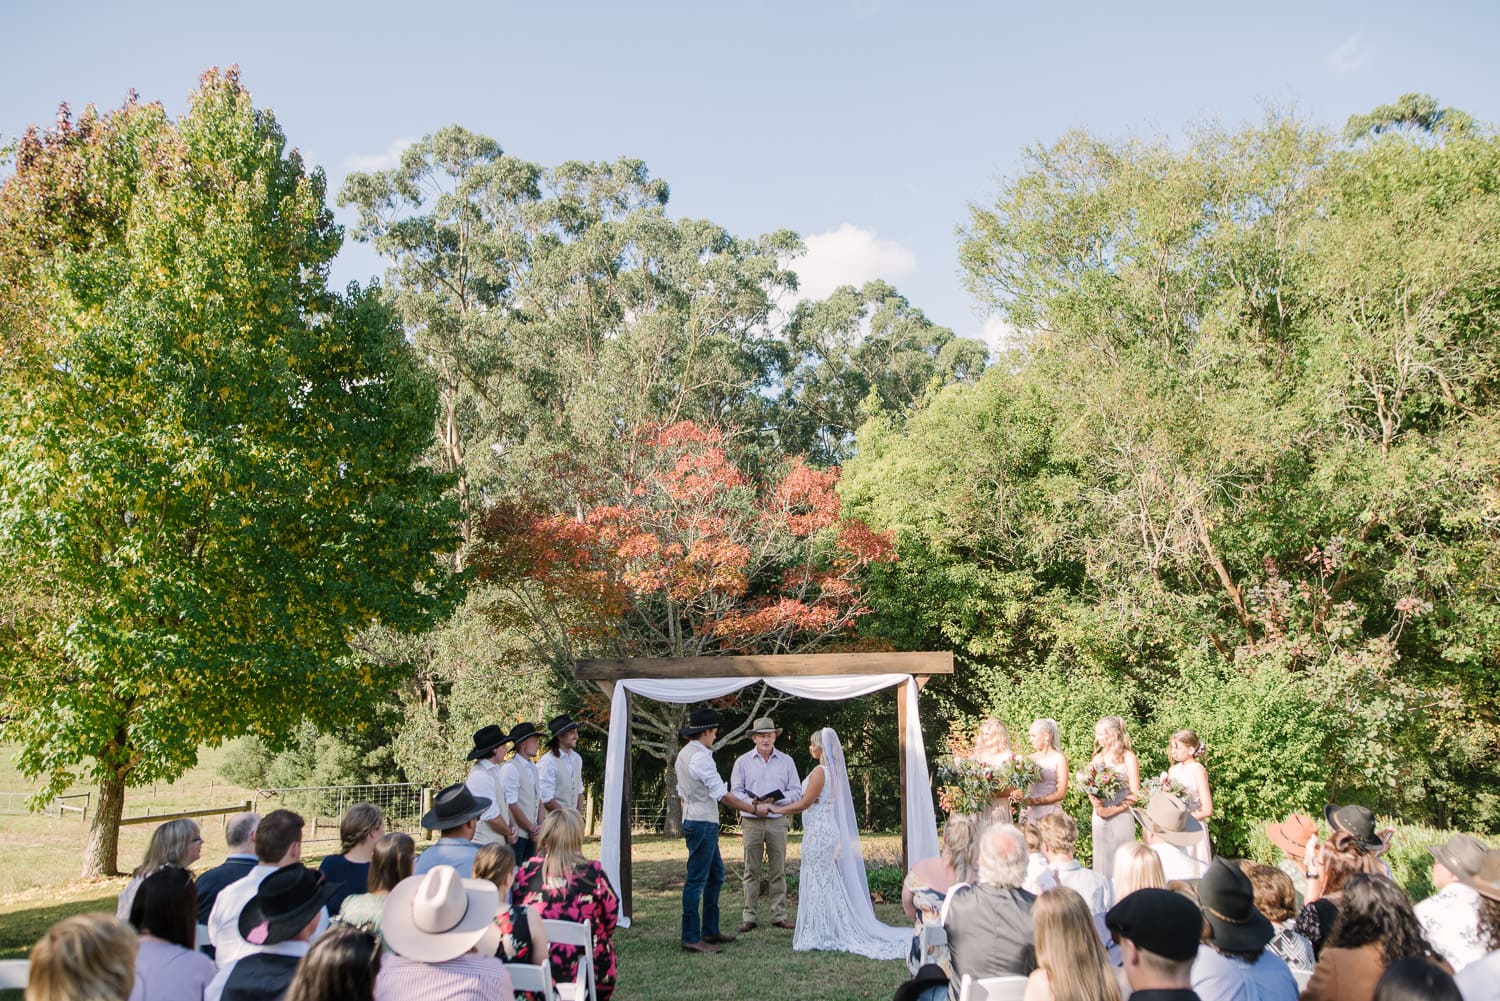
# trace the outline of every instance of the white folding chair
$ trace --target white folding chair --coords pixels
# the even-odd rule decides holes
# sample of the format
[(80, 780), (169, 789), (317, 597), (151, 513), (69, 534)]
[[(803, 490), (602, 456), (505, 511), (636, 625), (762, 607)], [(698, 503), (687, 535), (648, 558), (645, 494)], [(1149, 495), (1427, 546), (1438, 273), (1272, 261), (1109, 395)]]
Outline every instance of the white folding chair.
[(1297, 984), (1299, 994), (1305, 990), (1313, 974), (1313, 970), (1309, 969), (1295, 968), (1291, 968), (1291, 972)]
[(1006, 976), (990, 978), (976, 979), (969, 975), (964, 975), (961, 980), (959, 1001), (1021, 1001), (1024, 995), (1028, 978), (1024, 976)]
[(563, 945), (581, 947), (582, 952), (576, 981), (555, 984), (558, 995), (564, 1001), (597, 1001), (592, 946), (591, 922), (576, 922), (559, 919), (544, 919), (543, 924), (550, 946)]
[(199, 922), (196, 926), (195, 939), (195, 949), (201, 950), (210, 945), (208, 924)]
[(24, 990), (27, 986), (29, 971), (29, 960), (0, 960), (0, 990)]
[(551, 974), (550, 962), (545, 961), (539, 965), (508, 962), (504, 964), (511, 980), (513, 989), (516, 993), (525, 992), (535, 994), (542, 1001), (550, 1001), (553, 997), (553, 982)]

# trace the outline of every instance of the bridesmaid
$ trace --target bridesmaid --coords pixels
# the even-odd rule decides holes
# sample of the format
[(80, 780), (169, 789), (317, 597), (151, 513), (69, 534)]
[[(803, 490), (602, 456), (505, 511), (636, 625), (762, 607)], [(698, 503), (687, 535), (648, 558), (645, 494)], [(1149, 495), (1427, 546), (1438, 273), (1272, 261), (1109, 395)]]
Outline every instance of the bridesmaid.
[(1032, 823), (1044, 816), (1062, 811), (1061, 803), (1068, 792), (1069, 768), (1067, 760), (1059, 748), (1060, 740), (1058, 724), (1050, 717), (1034, 720), (1029, 729), (1029, 738), (1034, 751), (1030, 758), (1041, 770), (1041, 778), (1027, 789), (1020, 802), (1026, 811), (1025, 816), (1027, 822)]
[(1135, 821), (1130, 806), (1137, 801), (1140, 791), (1139, 762), (1134, 752), (1122, 718), (1116, 715), (1101, 718), (1096, 725), (1093, 762), (1114, 770), (1121, 776), (1121, 792), (1106, 802), (1092, 796), (1093, 870), (1108, 878), (1112, 877), (1113, 859), (1119, 847), (1136, 839)]
[[(992, 717), (984, 720), (979, 729), (970, 760), (997, 768), (1009, 768), (1015, 757), (1006, 726), (1001, 720)], [(1013, 819), (1011, 800), (1012, 789), (1006, 787), (996, 792), (988, 805), (978, 818), (981, 833), (996, 824), (1011, 823)]]
[(1173, 734), (1169, 740), (1168, 755), (1172, 763), (1167, 776), (1185, 789), (1184, 799), (1191, 816), (1186, 830), (1202, 830), (1201, 841), (1187, 847), (1187, 853), (1192, 857), (1207, 864), (1213, 861), (1207, 823), (1213, 812), (1213, 802), (1206, 768), (1200, 761), (1205, 749), (1195, 731), (1185, 728)]

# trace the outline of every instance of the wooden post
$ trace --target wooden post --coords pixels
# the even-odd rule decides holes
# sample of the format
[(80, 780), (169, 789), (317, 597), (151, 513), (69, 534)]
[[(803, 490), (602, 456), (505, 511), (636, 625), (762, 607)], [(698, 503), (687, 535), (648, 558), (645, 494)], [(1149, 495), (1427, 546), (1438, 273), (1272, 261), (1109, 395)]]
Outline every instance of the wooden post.
[(632, 831), (633, 797), (632, 738), (632, 721), (633, 695), (627, 692), (625, 700), (624, 747), (624, 763), (621, 796), (620, 859), (620, 884), (619, 891), (624, 912), (633, 915)]
[(904, 697), (904, 684), (896, 686), (897, 699), (898, 755), (900, 778), (901, 856), (901, 873), (909, 871), (907, 826), (906, 821), (909, 795), (906, 766), (909, 749), (906, 740), (907, 709)]

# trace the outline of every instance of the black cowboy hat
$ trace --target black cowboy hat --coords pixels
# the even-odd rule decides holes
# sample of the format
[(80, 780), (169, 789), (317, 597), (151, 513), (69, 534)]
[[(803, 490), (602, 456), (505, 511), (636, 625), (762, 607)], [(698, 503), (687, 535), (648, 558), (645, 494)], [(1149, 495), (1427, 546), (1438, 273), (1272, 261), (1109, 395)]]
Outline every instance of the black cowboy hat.
[(927, 989), (940, 984), (947, 984), (949, 978), (941, 966), (933, 963), (926, 963), (919, 968), (913, 978), (901, 984), (897, 989), (893, 997), (893, 1001), (916, 1001)]
[(1354, 804), (1344, 805), (1328, 804), (1325, 808), (1325, 818), (1330, 826), (1336, 831), (1342, 831), (1352, 836), (1357, 844), (1367, 852), (1379, 853), (1387, 847), (1384, 840), (1376, 832), (1376, 819), (1372, 811), (1363, 806)]
[(243, 907), (238, 920), (238, 929), (241, 936), (253, 945), (271, 945), (291, 939), (304, 929), (335, 892), (336, 887), (325, 884), (322, 875), (297, 862), (281, 868), (266, 876), (259, 886), (256, 895)]
[(549, 732), (548, 743), (555, 743), (565, 732), (578, 729), (580, 724), (565, 713), (550, 720), (547, 725)]
[(467, 756), (467, 760), (480, 760), (488, 758), (496, 748), (512, 740), (499, 726), (491, 724), (483, 727), (474, 733), (474, 746)]
[(535, 724), (529, 721), (524, 721), (515, 725), (510, 731), (509, 738), (513, 745), (518, 746), (525, 740), (533, 736), (538, 736), (542, 733)]
[(1227, 952), (1255, 952), (1264, 948), (1275, 935), (1271, 922), (1255, 908), (1253, 886), (1237, 861), (1216, 856), (1198, 884), (1199, 905), (1211, 928), (1210, 941)]
[(679, 734), (683, 739), (694, 737), (710, 729), (718, 728), (720, 723), (719, 715), (714, 709), (707, 707), (692, 710), (688, 724), (680, 729)]
[(446, 787), (434, 797), (434, 806), (420, 819), (421, 827), (430, 830), (446, 830), (458, 827), (470, 820), (478, 817), (490, 807), (493, 801), (486, 797), (475, 797), (462, 782)]

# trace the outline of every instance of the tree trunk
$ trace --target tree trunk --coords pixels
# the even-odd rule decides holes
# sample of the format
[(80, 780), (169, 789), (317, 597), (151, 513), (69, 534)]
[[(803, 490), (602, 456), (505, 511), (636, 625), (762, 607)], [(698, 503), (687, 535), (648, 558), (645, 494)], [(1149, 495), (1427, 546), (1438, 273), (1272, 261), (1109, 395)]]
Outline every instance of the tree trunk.
[(665, 809), (663, 833), (669, 836), (677, 837), (682, 835), (682, 803), (676, 792), (676, 783), (675, 762), (668, 762), (665, 768)]
[(84, 865), (81, 875), (85, 878), (120, 875), (117, 864), (120, 821), (122, 817), (126, 783), (123, 777), (112, 775), (101, 781), (97, 808), (93, 816), (84, 858)]

